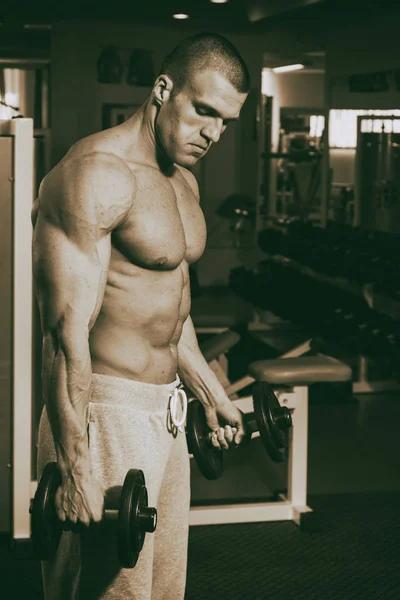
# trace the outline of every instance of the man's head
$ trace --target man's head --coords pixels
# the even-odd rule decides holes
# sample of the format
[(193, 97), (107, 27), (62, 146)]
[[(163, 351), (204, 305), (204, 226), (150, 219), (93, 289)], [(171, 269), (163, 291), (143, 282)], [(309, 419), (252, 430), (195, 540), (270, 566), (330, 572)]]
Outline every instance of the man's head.
[(153, 98), (158, 107), (158, 112), (155, 125), (157, 140), (172, 161), (182, 166), (189, 167), (193, 165), (203, 156), (212, 143), (216, 143), (230, 121), (237, 120), (250, 88), (250, 77), (245, 63), (233, 45), (220, 35), (204, 33), (192, 36), (186, 39), (166, 57), (153, 89)]

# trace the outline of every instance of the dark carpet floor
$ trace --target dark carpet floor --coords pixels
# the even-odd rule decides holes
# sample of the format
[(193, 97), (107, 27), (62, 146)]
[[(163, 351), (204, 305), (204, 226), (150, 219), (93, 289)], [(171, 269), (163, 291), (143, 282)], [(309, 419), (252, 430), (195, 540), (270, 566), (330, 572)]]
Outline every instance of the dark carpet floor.
[(188, 581), (186, 600), (216, 600), (225, 597), (234, 600), (392, 600), (400, 598), (400, 493), (373, 493), (315, 497), (310, 499), (310, 505), (316, 510), (321, 531), (312, 534), (303, 532), (290, 522), (245, 524), (192, 528), (190, 538)]
[[(291, 522), (242, 524), (193, 527), (190, 532), (188, 576), (186, 600), (400, 600), (400, 492), (380, 493), (313, 496), (309, 502), (318, 515), (319, 531), (314, 533), (303, 532)], [(39, 565), (29, 560), (16, 560), (11, 557), (5, 538), (0, 541), (0, 568), (2, 588), (0, 596), (4, 600), (19, 599), (42, 600)]]

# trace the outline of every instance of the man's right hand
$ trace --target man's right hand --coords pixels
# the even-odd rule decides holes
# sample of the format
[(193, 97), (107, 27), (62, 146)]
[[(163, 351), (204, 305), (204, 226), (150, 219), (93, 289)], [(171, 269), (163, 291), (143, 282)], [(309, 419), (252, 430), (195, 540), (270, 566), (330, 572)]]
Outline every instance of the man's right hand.
[(94, 476), (90, 473), (78, 474), (70, 473), (66, 476), (62, 475), (62, 482), (56, 493), (55, 500), (56, 512), (59, 519), (64, 522), (68, 521), (72, 524), (81, 523), (88, 527), (91, 521), (98, 522), (102, 519), (103, 515), (104, 501), (104, 490)]

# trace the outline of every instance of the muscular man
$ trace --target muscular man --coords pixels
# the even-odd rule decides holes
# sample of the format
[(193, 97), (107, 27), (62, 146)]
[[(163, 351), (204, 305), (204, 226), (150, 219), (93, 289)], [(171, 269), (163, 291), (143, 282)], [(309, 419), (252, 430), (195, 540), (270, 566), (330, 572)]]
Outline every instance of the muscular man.
[(181, 382), (203, 403), (213, 445), (222, 449), (241, 442), (244, 432), (241, 414), (229, 399), (199, 350), (191, 317), (188, 265), (202, 256), (207, 236), (196, 181), (190, 170), (219, 139), (230, 121), (237, 120), (249, 89), (249, 74), (237, 50), (220, 35), (202, 34), (185, 39), (165, 60), (147, 102), (125, 123), (80, 140), (44, 179), (32, 212), (34, 272), (43, 336), (43, 389), (45, 402), (39, 430), (38, 474), (47, 462), (56, 459), (63, 479), (55, 500), (59, 519), (87, 524), (102, 520), (104, 493), (109, 487), (121, 485), (128, 468), (144, 469), (150, 505), (158, 508), (157, 532), (147, 537), (136, 567), (131, 570), (119, 568), (112, 525), (103, 522), (79, 535), (64, 531), (56, 557), (42, 566), (46, 599), (90, 599), (181, 600), (185, 595), (189, 502), (189, 459), (183, 427), (177, 427), (182, 419), (182, 394), (176, 394)]

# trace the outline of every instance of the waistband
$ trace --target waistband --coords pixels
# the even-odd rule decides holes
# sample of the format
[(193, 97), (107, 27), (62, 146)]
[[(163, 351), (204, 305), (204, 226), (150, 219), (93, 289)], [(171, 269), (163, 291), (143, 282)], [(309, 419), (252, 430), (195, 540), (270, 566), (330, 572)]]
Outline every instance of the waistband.
[(145, 383), (137, 381), (113, 376), (98, 374), (92, 374), (91, 389), (91, 402), (96, 403), (118, 405), (129, 405), (137, 409), (153, 411), (167, 407), (170, 397), (174, 392), (174, 390), (180, 386), (181, 382), (178, 374), (174, 381), (166, 384), (161, 384)]

